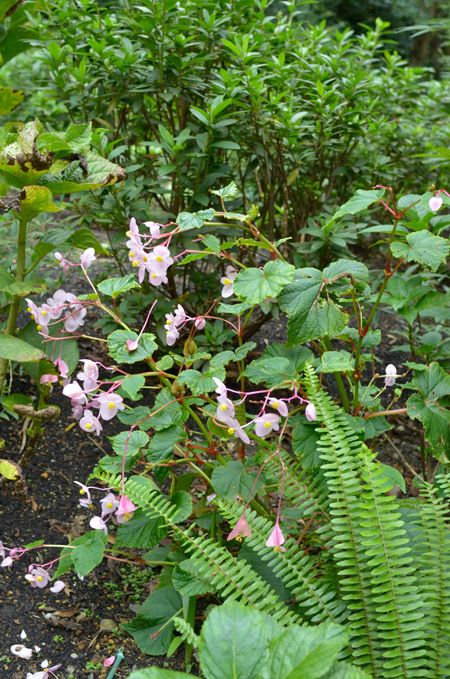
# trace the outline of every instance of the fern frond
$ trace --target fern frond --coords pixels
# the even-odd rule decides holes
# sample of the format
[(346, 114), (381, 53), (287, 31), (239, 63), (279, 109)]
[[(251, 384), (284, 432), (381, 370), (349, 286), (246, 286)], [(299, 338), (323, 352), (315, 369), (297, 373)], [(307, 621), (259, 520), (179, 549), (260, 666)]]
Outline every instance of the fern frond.
[[(314, 622), (330, 621), (342, 623), (345, 615), (345, 607), (342, 602), (337, 599), (335, 593), (327, 582), (321, 581), (314, 560), (310, 557), (301, 554), (295, 540), (288, 538), (284, 544), (286, 552), (276, 551), (266, 546), (266, 541), (273, 528), (273, 524), (251, 510), (247, 508), (246, 517), (252, 531), (252, 536), (246, 538), (246, 542), (267, 564), (273, 573), (282, 580), (287, 589), (295, 595), (296, 601), (307, 614), (308, 618)], [(236, 523), (242, 514), (242, 508), (226, 500), (218, 500), (216, 503), (222, 515), (229, 521)]]
[(195, 648), (198, 648), (199, 642), (199, 638), (190, 624), (184, 618), (178, 617), (173, 618), (174, 627), (180, 634), (183, 642), (186, 642), (191, 645)]

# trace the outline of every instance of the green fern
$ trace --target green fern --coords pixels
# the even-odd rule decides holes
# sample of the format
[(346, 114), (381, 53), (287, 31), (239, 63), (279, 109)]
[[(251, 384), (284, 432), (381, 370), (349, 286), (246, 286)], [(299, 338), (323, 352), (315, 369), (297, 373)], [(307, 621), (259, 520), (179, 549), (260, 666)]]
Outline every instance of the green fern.
[(199, 641), (199, 637), (195, 634), (194, 630), (190, 624), (184, 618), (176, 617), (172, 619), (173, 621), (175, 629), (180, 633), (181, 639), (191, 645), (195, 648), (198, 648)]

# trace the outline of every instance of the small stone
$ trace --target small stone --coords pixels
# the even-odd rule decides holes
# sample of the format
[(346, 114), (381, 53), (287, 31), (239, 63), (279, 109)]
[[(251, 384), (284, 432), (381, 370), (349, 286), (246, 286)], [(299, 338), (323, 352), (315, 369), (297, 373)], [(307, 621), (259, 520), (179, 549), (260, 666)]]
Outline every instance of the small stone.
[(79, 654), (74, 653), (70, 654), (70, 657), (73, 659), (75, 659), (79, 657), (78, 655)]

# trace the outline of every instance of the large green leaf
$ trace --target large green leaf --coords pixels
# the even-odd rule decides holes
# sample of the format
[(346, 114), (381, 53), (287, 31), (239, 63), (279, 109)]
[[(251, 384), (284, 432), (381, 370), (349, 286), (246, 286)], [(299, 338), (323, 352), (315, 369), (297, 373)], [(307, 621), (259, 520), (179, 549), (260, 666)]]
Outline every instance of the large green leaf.
[(117, 532), (116, 543), (117, 546), (124, 546), (130, 548), (142, 548), (147, 549), (156, 545), (164, 538), (167, 533), (167, 529), (165, 526), (165, 519), (159, 516), (153, 517), (139, 507), (128, 522), (120, 525)]
[(391, 249), (394, 256), (404, 258), (408, 261), (413, 261), (428, 267), (433, 271), (436, 271), (440, 264), (445, 261), (450, 251), (450, 244), (448, 240), (433, 234), (428, 231), (425, 230), (411, 233), (406, 236), (406, 243), (396, 241), (391, 245)]
[[(103, 557), (104, 549), (107, 542), (107, 536), (103, 531), (95, 530), (91, 530), (71, 542), (69, 547), (62, 548), (61, 557), (54, 577), (59, 577), (69, 570), (73, 566), (76, 571), (79, 575), (84, 575), (92, 570), (100, 563)], [(75, 559), (74, 558), (75, 552), (77, 552)], [(77, 549), (72, 549), (74, 545)]]
[(424, 425), (426, 439), (431, 445), (437, 458), (446, 464), (450, 459), (450, 410), (438, 401), (450, 395), (450, 376), (434, 361), (428, 368), (417, 373), (412, 382), (417, 388), (419, 393), (413, 395), (407, 400), (408, 416), (419, 419)]
[(173, 624), (170, 620), (182, 609), (182, 599), (180, 595), (172, 586), (159, 589), (152, 593), (139, 608), (137, 617), (129, 623), (120, 626), (133, 636), (135, 642), (141, 651), (147, 654), (156, 656), (166, 654), (172, 640)]
[(49, 132), (40, 134), (37, 142), (37, 146), (40, 151), (52, 152), (63, 151), (70, 151), (74, 153), (80, 153), (88, 150), (92, 136), (92, 123), (82, 124), (77, 124), (71, 123), (65, 132)]
[[(195, 679), (195, 675), (189, 674), (182, 672), (160, 668), (155, 666), (154, 666), (139, 670), (138, 670), (129, 675), (128, 679)], [(353, 679), (351, 676), (347, 679)]]
[(249, 268), (239, 272), (234, 282), (234, 291), (238, 297), (248, 304), (258, 304), (267, 298), (276, 298), (283, 288), (293, 280), (294, 267), (288, 263), (276, 260), (265, 263), (263, 270), (256, 268)]
[(13, 111), (24, 99), (24, 94), (22, 90), (15, 90), (9, 87), (0, 87), (0, 115), (2, 116), (7, 115)]
[(140, 287), (133, 274), (129, 274), (119, 278), (108, 278), (100, 282), (97, 286), (99, 290), (105, 294), (115, 298), (122, 293), (126, 292), (131, 289)]
[(365, 209), (380, 199), (384, 193), (384, 189), (372, 190), (366, 190), (358, 189), (353, 197), (338, 209), (329, 222), (326, 229), (328, 229), (336, 219), (347, 214), (355, 214)]
[(184, 432), (182, 427), (178, 424), (174, 424), (155, 433), (151, 439), (146, 455), (148, 461), (154, 463), (173, 458), (174, 445), (184, 437)]
[(212, 577), (208, 579), (208, 577), (204, 575), (201, 577), (196, 576), (202, 563), (195, 559), (188, 559), (183, 561), (175, 567), (172, 576), (172, 583), (176, 590), (183, 596), (196, 596), (207, 593), (211, 593), (215, 591), (215, 587), (211, 583)]
[(270, 389), (281, 383), (286, 379), (293, 379), (292, 367), (288, 358), (282, 357), (275, 357), (271, 358), (267, 357), (254, 360), (245, 369), (244, 374), (249, 380), (255, 384), (265, 383)]
[[(20, 338), (37, 348), (45, 352), (45, 356), (50, 360), (54, 357), (61, 357), (66, 363), (68, 367), (68, 374), (71, 375), (76, 368), (79, 361), (79, 349), (77, 339), (68, 338), (63, 340), (56, 340), (52, 342), (43, 342), (43, 338), (37, 330), (35, 321), (31, 321), (20, 331)], [(32, 363), (25, 363), (24, 367), (28, 374), (37, 382), (39, 374), (39, 370), (38, 366)]]
[(83, 154), (79, 160), (74, 161), (57, 175), (53, 174), (46, 175), (41, 178), (40, 182), (49, 188), (53, 195), (61, 193), (72, 193), (80, 191), (92, 190), (104, 186), (111, 185), (125, 178), (125, 171), (119, 166), (113, 163), (92, 151), (88, 151)]
[(25, 186), (20, 193), (20, 209), (15, 211), (18, 217), (30, 220), (36, 215), (43, 212), (58, 212), (61, 208), (61, 206), (56, 205), (53, 201), (51, 192), (46, 188), (42, 186)]
[[(248, 499), (256, 477), (256, 473), (250, 473), (245, 470), (241, 462), (237, 461), (231, 461), (225, 466), (220, 466), (215, 468), (212, 474), (211, 480), (214, 490), (219, 497), (224, 497), (232, 501), (238, 493), (244, 500)], [(262, 475), (260, 475), (254, 491), (256, 494), (263, 484)]]
[(117, 435), (108, 438), (111, 442), (114, 452), (119, 455), (124, 455), (125, 447), (128, 437), (127, 453), (127, 457), (137, 455), (141, 449), (147, 445), (150, 437), (145, 432), (138, 430), (134, 430), (130, 432), (125, 431), (121, 432)]
[(369, 272), (366, 266), (360, 262), (354, 260), (342, 259), (338, 259), (323, 270), (323, 280), (327, 283), (332, 283), (338, 280), (351, 282), (354, 287), (359, 290), (363, 290), (369, 284)]
[(188, 230), (194, 228), (200, 228), (205, 222), (213, 219), (214, 215), (214, 209), (210, 208), (205, 210), (201, 210), (195, 213), (182, 212), (178, 216), (176, 222), (179, 225), (180, 231)]
[(29, 278), (24, 281), (20, 282), (14, 281), (3, 287), (3, 291), (9, 294), (13, 295), (26, 296), (30, 294), (40, 294), (46, 290), (47, 284), (45, 280), (41, 278)]
[(46, 358), (46, 354), (40, 349), (18, 338), (8, 335), (0, 334), (0, 358), (17, 361), (18, 362), (36, 362)]

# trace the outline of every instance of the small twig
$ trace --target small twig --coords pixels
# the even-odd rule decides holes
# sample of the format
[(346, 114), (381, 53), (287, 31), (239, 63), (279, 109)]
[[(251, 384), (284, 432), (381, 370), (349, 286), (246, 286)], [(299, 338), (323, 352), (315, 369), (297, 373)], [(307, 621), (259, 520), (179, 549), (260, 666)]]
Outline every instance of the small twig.
[(398, 448), (392, 441), (388, 435), (386, 439), (401, 459), (403, 463), (415, 477), (419, 479), (423, 482), (424, 479), (422, 478), (406, 460), (403, 455)]

